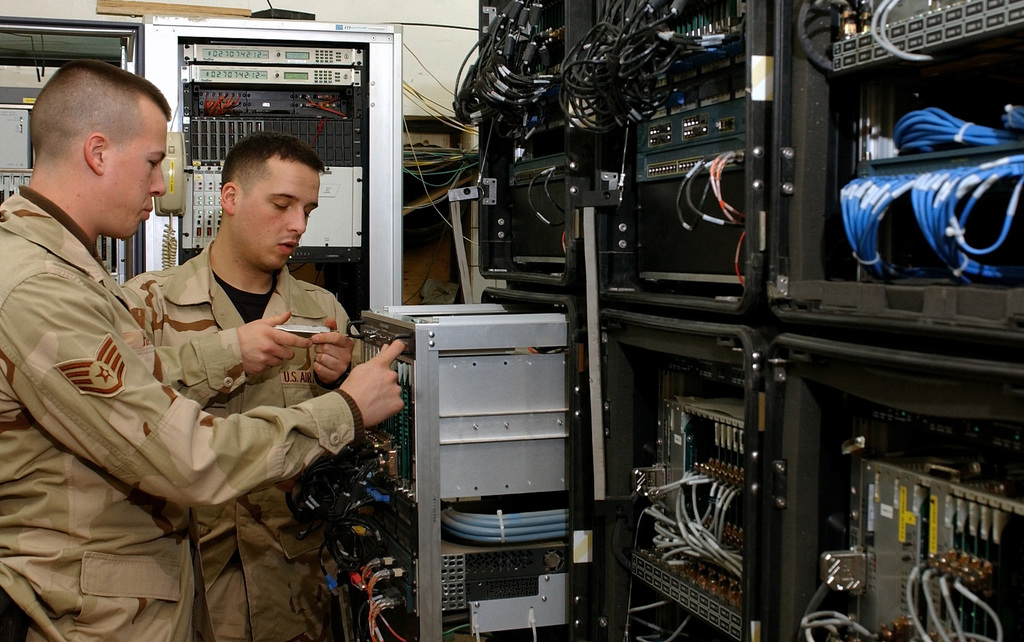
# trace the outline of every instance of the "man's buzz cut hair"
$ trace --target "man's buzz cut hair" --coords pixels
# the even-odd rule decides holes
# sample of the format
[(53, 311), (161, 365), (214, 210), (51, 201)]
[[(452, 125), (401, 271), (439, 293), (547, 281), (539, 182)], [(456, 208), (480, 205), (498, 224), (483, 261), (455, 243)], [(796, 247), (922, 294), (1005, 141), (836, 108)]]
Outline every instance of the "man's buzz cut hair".
[(276, 157), (286, 161), (300, 162), (321, 174), (326, 170), (323, 162), (309, 145), (294, 135), (273, 131), (258, 131), (247, 136), (234, 145), (229, 151), (222, 168), (222, 183), (235, 182), (247, 188), (264, 175), (267, 161)]
[(88, 59), (70, 61), (57, 70), (38, 95), (30, 115), (30, 133), (31, 143), (38, 162), (57, 161), (84, 137), (94, 132), (101, 132), (116, 145), (132, 139), (142, 131), (139, 113), (140, 100), (148, 100), (160, 108), (167, 120), (171, 118), (171, 110), (165, 97), (156, 86), (146, 79), (106, 62)]

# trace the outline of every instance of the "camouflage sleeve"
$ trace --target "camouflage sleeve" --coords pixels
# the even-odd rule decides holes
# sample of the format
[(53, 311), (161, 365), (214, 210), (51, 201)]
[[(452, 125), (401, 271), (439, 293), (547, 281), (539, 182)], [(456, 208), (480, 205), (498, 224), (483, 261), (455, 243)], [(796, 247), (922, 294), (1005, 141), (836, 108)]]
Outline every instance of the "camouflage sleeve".
[(161, 371), (155, 374), (165, 383), (187, 398), (197, 401), (205, 408), (218, 393), (228, 393), (242, 385), (246, 380), (237, 333), (235, 329), (226, 330), (202, 336), (180, 345), (165, 346), (161, 336), (166, 316), (164, 301), (160, 288), (151, 286), (153, 278), (143, 274), (124, 283), (123, 290), (137, 320), (150, 334), (155, 344)]
[(98, 285), (56, 265), (49, 272), (26, 279), (0, 300), (0, 356), (6, 373), (0, 383), (56, 442), (142, 491), (190, 506), (225, 502), (263, 484), (289, 478), (326, 450), (336, 452), (353, 438), (354, 420), (348, 404), (340, 394), (326, 394), (288, 408), (260, 407), (243, 414), (217, 419), (152, 376), (154, 367), (159, 370), (154, 347), (118, 300)]

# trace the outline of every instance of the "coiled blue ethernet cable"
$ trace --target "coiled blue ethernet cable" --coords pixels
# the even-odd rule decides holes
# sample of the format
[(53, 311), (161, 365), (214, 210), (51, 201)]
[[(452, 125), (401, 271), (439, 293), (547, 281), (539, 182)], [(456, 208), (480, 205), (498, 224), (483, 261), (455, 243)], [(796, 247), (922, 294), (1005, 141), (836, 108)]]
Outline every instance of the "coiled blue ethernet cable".
[(902, 151), (910, 150), (928, 152), (955, 144), (971, 146), (982, 146), (1008, 144), (1023, 141), (1020, 134), (1002, 129), (996, 129), (974, 124), (955, 117), (941, 109), (933, 107), (909, 112), (899, 119), (894, 127), (893, 140), (896, 147)]
[[(1024, 155), (1003, 158), (975, 167), (948, 169), (923, 174), (915, 180), (911, 193), (913, 208), (921, 231), (936, 254), (956, 278), (964, 282), (980, 280), (1013, 285), (1024, 283), (1024, 266), (1008, 266), (983, 264), (974, 257), (987, 255), (999, 249), (1007, 239), (1024, 185)], [(1014, 179), (1014, 185), (997, 239), (986, 248), (975, 248), (966, 241), (968, 220), (982, 197), (994, 186)]]

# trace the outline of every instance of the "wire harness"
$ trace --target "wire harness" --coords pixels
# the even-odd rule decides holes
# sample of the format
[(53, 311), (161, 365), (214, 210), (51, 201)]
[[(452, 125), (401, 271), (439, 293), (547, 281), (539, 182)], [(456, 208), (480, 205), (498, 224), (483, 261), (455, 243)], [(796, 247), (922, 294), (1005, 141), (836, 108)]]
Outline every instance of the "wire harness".
[[(872, 276), (879, 279), (918, 277), (951, 277), (962, 282), (986, 282), (1009, 285), (1024, 284), (1024, 266), (985, 264), (980, 259), (1001, 249), (1008, 239), (1024, 187), (1024, 154), (1002, 158), (974, 167), (948, 168), (918, 175), (880, 176), (856, 179), (841, 189), (840, 200), (845, 231), (855, 259)], [(927, 268), (897, 266), (882, 259), (876, 246), (882, 221), (892, 204), (908, 191), (915, 219), (925, 240), (946, 269), (938, 271)], [(997, 238), (978, 248), (968, 240), (968, 224), (977, 209), (989, 216), (998, 210), (990, 206), (979, 207), (988, 193), (998, 190), (1004, 193), (1009, 190)]]
[[(485, 121), (492, 121), (503, 130), (503, 134), (512, 137), (527, 137), (545, 118), (542, 99), (549, 92), (553, 95), (561, 76), (555, 71), (564, 43), (564, 28), (540, 28), (546, 3), (541, 0), (511, 0), (493, 20), (462, 62), (456, 80), (457, 89), (453, 105), (456, 118), (465, 124), (479, 124)], [(474, 51), (478, 51), (477, 60), (466, 67)]]
[(654, 503), (643, 511), (655, 519), (654, 548), (660, 552), (661, 560), (671, 566), (687, 564), (694, 560), (711, 562), (736, 577), (742, 577), (742, 554), (729, 540), (734, 529), (728, 519), (735, 519), (730, 509), (741, 493), (741, 485), (705, 471), (692, 470), (685, 473), (679, 480), (650, 490), (648, 496)]
[(369, 446), (356, 446), (348, 445), (336, 454), (322, 456), (305, 469), (294, 486), (286, 493), (286, 502), (296, 520), (310, 525), (299, 535), (301, 539), (322, 528), (324, 541), (321, 547), (321, 568), (329, 589), (333, 591), (338, 588), (338, 577), (328, 569), (325, 556), (329, 556), (341, 573), (355, 572), (382, 552), (382, 535), (372, 523), (359, 515), (360, 508), (378, 501), (388, 501), (389, 497), (372, 484), (371, 478), (380, 468), (379, 452)]
[(618, 0), (607, 3), (597, 22), (566, 54), (562, 69), (562, 82), (559, 94), (559, 103), (566, 118), (572, 125), (597, 134), (649, 119), (670, 98), (671, 86), (663, 80), (674, 63), (685, 55), (709, 51), (739, 40), (743, 32), (743, 19), (734, 25), (721, 25), (718, 32), (710, 33), (705, 30), (690, 30), (686, 21), (694, 15), (694, 10), (687, 10), (688, 0)]
[(464, 541), (483, 544), (498, 544), (530, 542), (565, 538), (568, 533), (568, 510), (562, 509), (504, 514), (500, 509), (494, 514), (482, 514), (461, 512), (450, 507), (441, 512), (441, 528), (443, 534)]

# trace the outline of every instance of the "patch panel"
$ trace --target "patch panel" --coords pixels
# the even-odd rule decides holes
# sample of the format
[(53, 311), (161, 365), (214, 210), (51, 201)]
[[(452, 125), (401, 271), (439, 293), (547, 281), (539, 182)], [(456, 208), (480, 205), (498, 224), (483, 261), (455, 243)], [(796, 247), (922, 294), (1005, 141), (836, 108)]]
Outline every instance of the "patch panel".
[[(1018, 0), (974, 0), (936, 9), (930, 12), (890, 23), (886, 31), (892, 43), (901, 51), (937, 54), (949, 49), (983, 40), (1012, 34), (1024, 26), (1024, 5)], [(861, 33), (834, 43), (832, 47), (832, 61), (834, 73), (844, 72), (895, 61), (896, 57), (876, 43), (870, 33)]]

